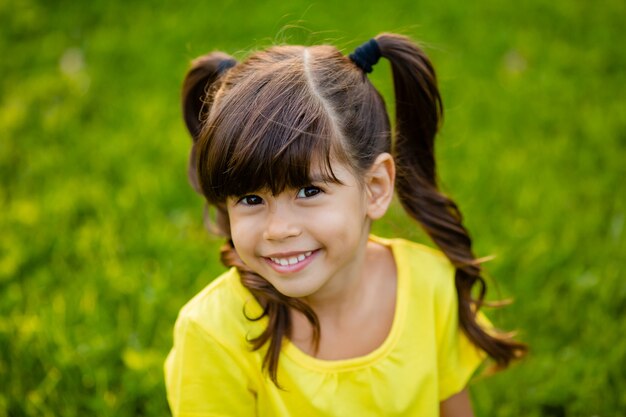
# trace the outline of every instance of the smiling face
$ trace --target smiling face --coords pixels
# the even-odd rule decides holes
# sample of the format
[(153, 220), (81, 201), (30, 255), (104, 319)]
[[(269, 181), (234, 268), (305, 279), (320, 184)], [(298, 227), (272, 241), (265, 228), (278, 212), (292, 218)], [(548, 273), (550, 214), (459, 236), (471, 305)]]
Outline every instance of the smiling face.
[(269, 190), (228, 198), (227, 207), (234, 246), (242, 260), (253, 270), (268, 281), (281, 293), (290, 297), (305, 297), (336, 293), (349, 278), (360, 274), (371, 222), (369, 201), (363, 185), (355, 178), (350, 169), (341, 164), (332, 164), (332, 171), (339, 182), (316, 180), (316, 173), (312, 172), (313, 182), (308, 186), (297, 189), (287, 188), (275, 196)]
[[(298, 298), (337, 290), (337, 277), (355, 277), (360, 273), (371, 221), (376, 218), (372, 211), (371, 190), (367, 187), (366, 175), (379, 155), (388, 155), (391, 146), (389, 122), (382, 98), (357, 67), (337, 49), (328, 46), (312, 47), (277, 46), (256, 54), (232, 68), (207, 93), (202, 102), (204, 126), (198, 133), (192, 154), (193, 178), (209, 204), (217, 208), (220, 231), (232, 239), (240, 259), (284, 295)], [(393, 192), (393, 161), (388, 176), (387, 189)]]

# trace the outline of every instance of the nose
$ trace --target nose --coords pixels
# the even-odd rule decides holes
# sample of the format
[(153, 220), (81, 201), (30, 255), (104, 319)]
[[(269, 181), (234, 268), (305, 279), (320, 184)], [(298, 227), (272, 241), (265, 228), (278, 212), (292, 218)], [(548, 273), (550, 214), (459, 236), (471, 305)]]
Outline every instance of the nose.
[(263, 235), (265, 240), (284, 240), (291, 237), (295, 237), (300, 235), (302, 230), (295, 214), (287, 205), (278, 204), (268, 211), (266, 224)]

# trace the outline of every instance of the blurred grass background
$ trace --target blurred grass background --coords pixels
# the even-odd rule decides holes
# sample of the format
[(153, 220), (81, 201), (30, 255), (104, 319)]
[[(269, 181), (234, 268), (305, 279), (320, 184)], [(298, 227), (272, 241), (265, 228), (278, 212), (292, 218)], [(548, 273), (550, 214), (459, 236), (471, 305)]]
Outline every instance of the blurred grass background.
[[(189, 143), (179, 112), (179, 86), (190, 59), (215, 48), (243, 57), (248, 51), (275, 43), (333, 43), (347, 52), (380, 31), (398, 31), (423, 41), (438, 70), (446, 111), (444, 127), (437, 146), (443, 185), (462, 206), (479, 255), (497, 255), (487, 268), (499, 285), (490, 298), (515, 297), (514, 305), (490, 313), (497, 325), (515, 330), (532, 348), (529, 358), (507, 371), (473, 383), (472, 394), (477, 416), (617, 416), (626, 414), (626, 241), (624, 229), (626, 196), (626, 53), (624, 49), (626, 4), (620, 0), (597, 2), (556, 0), (510, 3), (487, 0), (477, 2), (424, 0), (365, 3), (354, 1), (185, 2), (0, 0), (0, 416), (160, 416), (168, 414), (162, 379), (162, 363), (171, 345), (171, 330), (179, 307), (222, 269), (217, 257), (220, 241), (202, 230), (202, 202), (186, 183), (186, 165)], [(375, 230), (383, 235), (425, 239), (395, 206)], [(371, 78), (392, 104), (391, 83), (386, 63), (378, 66)]]

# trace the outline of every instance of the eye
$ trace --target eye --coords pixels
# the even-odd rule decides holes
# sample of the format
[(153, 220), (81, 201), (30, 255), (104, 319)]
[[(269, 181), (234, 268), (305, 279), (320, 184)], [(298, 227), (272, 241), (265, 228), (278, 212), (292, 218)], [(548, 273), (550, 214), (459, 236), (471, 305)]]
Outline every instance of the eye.
[(258, 205), (263, 203), (263, 199), (257, 195), (248, 195), (241, 197), (238, 201), (238, 203), (240, 203), (244, 205), (251, 206)]
[(300, 198), (309, 198), (314, 196), (322, 192), (322, 191), (319, 187), (311, 186), (301, 188), (298, 192), (297, 197)]

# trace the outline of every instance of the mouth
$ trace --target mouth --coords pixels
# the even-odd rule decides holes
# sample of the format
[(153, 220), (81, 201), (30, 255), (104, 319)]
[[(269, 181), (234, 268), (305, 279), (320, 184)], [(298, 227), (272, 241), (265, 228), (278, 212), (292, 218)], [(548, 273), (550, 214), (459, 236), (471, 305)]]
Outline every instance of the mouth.
[(275, 254), (264, 258), (272, 268), (279, 272), (295, 272), (300, 270), (310, 263), (318, 251), (314, 250), (315, 251), (309, 251), (297, 253), (279, 254)]
[(295, 265), (303, 261), (312, 255), (313, 251), (309, 251), (302, 253), (295, 256), (283, 257), (272, 257), (266, 258), (274, 263), (281, 266), (286, 266)]

